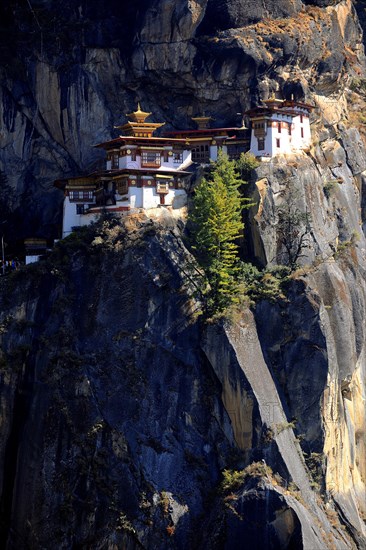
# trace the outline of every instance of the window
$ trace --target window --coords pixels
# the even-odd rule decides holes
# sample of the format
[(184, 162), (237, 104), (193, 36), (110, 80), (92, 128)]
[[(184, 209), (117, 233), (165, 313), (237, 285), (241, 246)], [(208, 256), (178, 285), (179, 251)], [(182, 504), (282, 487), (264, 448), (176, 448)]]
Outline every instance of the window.
[(265, 142), (264, 138), (258, 138), (258, 150), (261, 151), (265, 149)]
[(112, 156), (112, 168), (118, 168), (119, 166), (119, 156), (118, 152), (114, 152)]
[(169, 160), (169, 156), (168, 152), (169, 154), (168, 150), (164, 150), (164, 156), (163, 158), (164, 162), (168, 162)]
[(160, 166), (161, 161), (161, 157), (160, 152), (148, 151), (142, 151), (142, 166)]
[(290, 122), (288, 125), (288, 132), (291, 137), (292, 134), (292, 125)]
[(69, 198), (70, 202), (77, 202), (75, 201), (88, 203), (93, 201), (94, 195), (93, 196), (93, 191), (69, 191)]
[(303, 123), (303, 114), (300, 114), (300, 123)]
[(137, 150), (133, 149), (131, 151), (131, 161), (136, 161), (136, 151)]
[(77, 215), (81, 215), (84, 214), (84, 204), (77, 204), (76, 207), (76, 213)]
[(193, 162), (202, 163), (208, 163), (209, 161), (209, 146), (207, 145), (201, 145), (192, 149), (192, 160)]
[(164, 182), (157, 182), (157, 193), (163, 193), (165, 194), (169, 192), (169, 184)]
[(122, 195), (128, 193), (128, 183), (126, 179), (122, 179), (124, 180), (117, 180), (116, 185), (116, 190), (118, 194)]
[(227, 153), (230, 159), (230, 160), (239, 159), (241, 154), (242, 153), (243, 153), (247, 150), (244, 145), (238, 144), (234, 144), (236, 145), (227, 145)]
[(304, 138), (304, 130), (305, 129), (301, 128), (301, 138)]
[(278, 122), (277, 125), (278, 129), (278, 133), (281, 133), (281, 122)]
[(276, 139), (276, 147), (279, 148), (280, 148), (280, 139)]
[(181, 164), (183, 160), (183, 153), (181, 152), (175, 152), (173, 156), (174, 162), (174, 164)]

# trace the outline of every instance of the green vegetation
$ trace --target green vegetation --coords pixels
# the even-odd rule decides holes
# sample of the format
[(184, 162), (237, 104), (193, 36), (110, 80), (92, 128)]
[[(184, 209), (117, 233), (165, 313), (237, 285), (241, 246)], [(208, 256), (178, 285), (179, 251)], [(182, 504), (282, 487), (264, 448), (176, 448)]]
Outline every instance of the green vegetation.
[(334, 194), (338, 186), (338, 181), (334, 179), (333, 180), (329, 180), (324, 183), (323, 190), (326, 197), (328, 199), (330, 198), (332, 194)]
[(243, 285), (243, 291), (253, 303), (262, 300), (276, 301), (286, 299), (285, 293), (285, 289), (288, 282), (290, 280), (291, 270), (288, 266), (271, 266), (262, 271), (250, 263), (246, 263), (242, 262), (240, 269), (240, 279)]
[(160, 496), (159, 505), (161, 506), (163, 513), (165, 516), (168, 515), (170, 502), (168, 493), (165, 491), (161, 491)]
[(296, 421), (294, 420), (290, 422), (286, 421), (279, 423), (275, 425), (276, 431), (276, 435), (277, 435), (288, 429), (295, 429), (296, 425)]
[(123, 512), (120, 512), (120, 513), (117, 519), (116, 530), (119, 531), (124, 531), (133, 534), (137, 533), (136, 532), (132, 524), (127, 517)]
[(297, 205), (297, 195), (295, 192), (288, 196), (288, 200), (282, 205), (277, 208), (277, 215), (278, 219), (277, 226), (277, 239), (283, 250), (282, 257), (280, 262), (290, 267), (291, 271), (297, 270), (298, 264), (298, 260), (304, 256), (303, 252), (309, 246), (310, 234), (310, 216), (307, 212), (303, 212)]
[(362, 78), (352, 78), (352, 80), (349, 87), (350, 87), (351, 90), (360, 93), (365, 93), (366, 91), (366, 79)]
[(249, 152), (245, 153), (241, 153), (240, 157), (236, 163), (237, 168), (239, 172), (241, 179), (247, 182), (250, 177), (252, 171), (259, 166), (260, 163), (257, 160), (254, 155)]
[(359, 233), (355, 230), (354, 230), (349, 240), (346, 240), (339, 243), (335, 252), (334, 255), (335, 258), (344, 258), (348, 252), (352, 251), (356, 245), (357, 242), (359, 241), (360, 237)]
[(196, 190), (193, 202), (193, 206), (189, 217), (192, 229), (192, 247), (202, 268), (204, 269), (208, 284), (206, 288), (201, 290), (201, 296), (207, 313), (211, 315), (224, 312), (231, 305), (239, 302), (238, 293), (238, 278), (240, 270), (237, 239), (243, 236), (244, 226), (242, 215), (243, 209), (251, 206), (249, 199), (243, 198), (239, 188), (245, 183), (241, 178), (238, 172), (238, 164), (242, 173), (246, 173), (256, 166), (256, 161), (248, 156), (242, 156), (240, 162), (230, 161), (226, 155), (220, 154), (217, 162), (213, 163), (207, 177), (203, 178)]
[(226, 468), (223, 472), (223, 480), (220, 487), (223, 492), (234, 491), (240, 488), (244, 481), (246, 477), (245, 471), (243, 470), (239, 471), (235, 470), (226, 470)]
[(226, 492), (238, 490), (242, 485), (247, 478), (256, 477), (273, 477), (273, 472), (271, 467), (263, 462), (253, 462), (242, 470), (223, 470), (223, 479), (221, 483), (220, 488), (221, 492)]
[(325, 457), (324, 453), (311, 452), (307, 455), (305, 452), (304, 455), (305, 461), (310, 473), (311, 477), (310, 484), (313, 489), (318, 492), (320, 491), (324, 482), (323, 479), (324, 466), (325, 462)]

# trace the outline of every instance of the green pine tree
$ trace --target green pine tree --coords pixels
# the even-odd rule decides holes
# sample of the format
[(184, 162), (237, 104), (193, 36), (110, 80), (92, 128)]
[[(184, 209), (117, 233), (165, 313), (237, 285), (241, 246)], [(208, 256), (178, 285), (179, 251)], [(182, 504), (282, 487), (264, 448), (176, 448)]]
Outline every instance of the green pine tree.
[(223, 311), (232, 304), (238, 302), (238, 288), (237, 277), (239, 268), (237, 239), (243, 235), (244, 225), (242, 219), (242, 211), (245, 206), (250, 206), (242, 197), (239, 189), (244, 183), (238, 175), (235, 162), (229, 160), (226, 155), (220, 154), (216, 163), (212, 164), (211, 172), (207, 178), (203, 178), (196, 190), (193, 202), (193, 207), (189, 217), (192, 224), (192, 246), (196, 253), (197, 259), (204, 270), (209, 284), (209, 290), (205, 291), (204, 296), (207, 312), (211, 314)]

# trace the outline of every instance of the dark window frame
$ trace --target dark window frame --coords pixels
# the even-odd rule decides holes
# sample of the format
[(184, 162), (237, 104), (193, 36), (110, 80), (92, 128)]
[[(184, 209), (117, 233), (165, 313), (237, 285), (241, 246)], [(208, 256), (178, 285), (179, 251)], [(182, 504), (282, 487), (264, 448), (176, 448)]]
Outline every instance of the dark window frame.
[(259, 138), (257, 139), (258, 143), (258, 151), (261, 151), (265, 150), (265, 139), (263, 138)]
[(141, 166), (144, 167), (146, 166), (151, 167), (160, 167), (161, 163), (161, 154), (160, 152), (152, 151), (146, 151), (146, 150), (141, 152)]

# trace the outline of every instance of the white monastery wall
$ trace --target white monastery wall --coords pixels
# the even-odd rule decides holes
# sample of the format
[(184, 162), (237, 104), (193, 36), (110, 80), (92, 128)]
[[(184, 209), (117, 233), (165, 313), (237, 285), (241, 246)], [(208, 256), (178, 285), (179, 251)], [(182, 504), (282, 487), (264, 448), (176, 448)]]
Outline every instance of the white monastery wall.
[[(84, 226), (89, 224), (92, 222), (97, 220), (98, 216), (99, 215), (90, 213), (88, 214), (77, 214), (77, 203), (70, 203), (69, 197), (66, 196), (64, 202), (63, 227), (63, 238), (67, 236), (72, 232), (72, 228), (75, 227)], [(87, 207), (87, 205), (84, 206)]]

